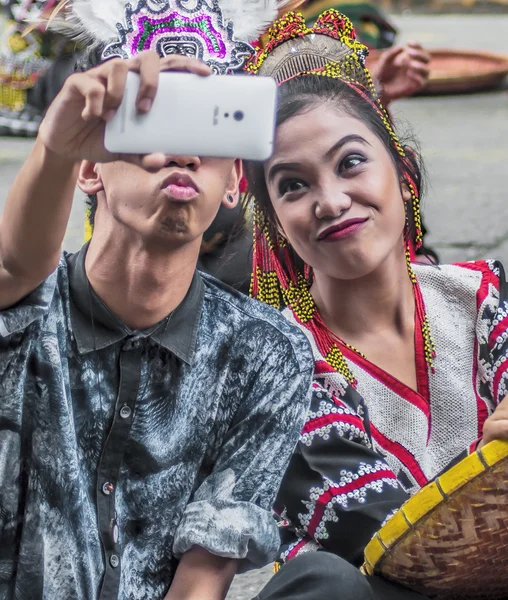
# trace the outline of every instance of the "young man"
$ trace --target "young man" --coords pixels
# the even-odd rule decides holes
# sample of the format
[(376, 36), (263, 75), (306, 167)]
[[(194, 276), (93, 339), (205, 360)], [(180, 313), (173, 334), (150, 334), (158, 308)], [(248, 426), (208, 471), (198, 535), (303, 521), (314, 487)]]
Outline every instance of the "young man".
[[(152, 50), (127, 60), (114, 59), (84, 73), (72, 75), (48, 111), (32, 151), (8, 195), (0, 229), (0, 598), (39, 600), (144, 600), (222, 600), (236, 571), (265, 564), (275, 556), (280, 540), (270, 511), (275, 494), (303, 424), (314, 363), (306, 339), (278, 313), (195, 271), (202, 235), (222, 204), (235, 207), (242, 170), (240, 161), (189, 156), (113, 156), (103, 146), (104, 125), (121, 103), (128, 70), (141, 73), (138, 111), (150, 111), (161, 70), (184, 70), (207, 77), (211, 70), (196, 59), (175, 55), (162, 59)], [(99, 198), (94, 233), (90, 243), (75, 255), (60, 254), (76, 182), (85, 193)]]

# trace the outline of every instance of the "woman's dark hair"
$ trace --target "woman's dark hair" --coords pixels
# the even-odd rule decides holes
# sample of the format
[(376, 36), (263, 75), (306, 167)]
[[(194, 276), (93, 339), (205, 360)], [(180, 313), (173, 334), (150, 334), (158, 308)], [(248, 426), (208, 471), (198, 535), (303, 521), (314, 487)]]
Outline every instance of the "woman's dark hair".
[[(364, 123), (383, 143), (390, 155), (402, 182), (407, 173), (415, 185), (420, 198), (423, 192), (423, 180), (424, 166), (414, 138), (409, 146), (406, 140), (400, 140), (406, 154), (405, 161), (394, 145), (393, 140), (379, 114), (367, 100), (363, 98), (353, 89), (341, 80), (315, 75), (296, 77), (284, 83), (279, 88), (277, 119), (277, 128), (294, 116), (301, 114), (325, 103), (335, 107)], [(249, 184), (249, 190), (267, 217), (269, 226), (275, 236), (278, 226), (278, 221), (272, 204), (270, 200), (265, 180), (264, 165), (258, 162), (248, 162), (246, 166), (246, 174)], [(414, 238), (413, 210), (408, 206), (408, 215), (411, 228), (410, 235)]]

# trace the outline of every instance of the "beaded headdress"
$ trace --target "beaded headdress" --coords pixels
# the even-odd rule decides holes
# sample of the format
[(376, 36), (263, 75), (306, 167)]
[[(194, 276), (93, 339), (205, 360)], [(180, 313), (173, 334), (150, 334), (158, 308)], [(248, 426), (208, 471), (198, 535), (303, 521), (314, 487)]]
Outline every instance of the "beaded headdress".
[[(426, 362), (431, 370), (435, 353), (430, 333), (422, 295), (411, 265), (412, 253), (422, 245), (422, 237), (418, 186), (411, 176), (410, 162), (394, 130), (389, 116), (382, 105), (365, 62), (369, 50), (357, 40), (351, 21), (336, 10), (330, 9), (320, 16), (313, 27), (308, 27), (301, 13), (290, 12), (275, 22), (269, 30), (263, 48), (259, 47), (245, 67), (250, 74), (274, 77), (279, 86), (296, 77), (321, 76), (340, 80), (368, 102), (388, 131), (391, 142), (407, 167), (403, 177), (411, 193), (414, 230), (410, 227), (409, 216), (406, 220), (406, 257), (409, 275), (414, 286), (417, 316), (420, 322), (424, 342)], [(288, 242), (259, 206), (254, 199), (254, 244), (251, 295), (279, 309), (287, 305), (292, 311), (297, 321), (311, 331), (320, 352), (332, 368), (342, 374), (351, 385), (357, 384), (341, 351), (341, 346), (357, 351), (332, 333), (322, 321), (311, 294), (312, 275), (310, 266), (300, 264)]]
[(217, 73), (227, 73), (240, 69), (255, 50), (248, 43), (257, 39), (274, 19), (288, 0), (68, 0), (62, 0), (54, 11), (56, 17), (51, 19), (51, 27), (82, 42), (88, 47), (101, 47), (103, 60), (115, 57), (128, 58), (146, 50), (156, 50), (162, 57), (174, 54), (183, 54), (203, 60)]

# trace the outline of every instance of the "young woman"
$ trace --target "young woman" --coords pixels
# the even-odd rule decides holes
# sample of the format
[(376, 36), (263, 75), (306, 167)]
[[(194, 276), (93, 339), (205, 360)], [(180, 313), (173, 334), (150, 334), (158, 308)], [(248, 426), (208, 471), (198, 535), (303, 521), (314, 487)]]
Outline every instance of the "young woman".
[[(386, 582), (366, 582), (351, 565), (361, 566), (365, 544), (400, 505), (448, 466), (481, 444), (508, 435), (508, 360), (508, 289), (501, 264), (486, 261), (444, 266), (410, 264), (410, 245), (421, 245), (419, 199), (423, 184), (417, 153), (399, 142), (388, 116), (377, 99), (370, 77), (364, 66), (365, 50), (355, 39), (350, 22), (336, 11), (327, 11), (310, 30), (299, 15), (290, 14), (273, 26), (269, 43), (250, 65), (250, 72), (274, 76), (280, 85), (275, 153), (265, 165), (249, 165), (248, 176), (257, 207), (252, 294), (277, 307), (287, 306), (285, 316), (303, 330), (313, 346), (315, 361), (314, 394), (306, 425), (281, 488), (276, 508), (281, 517), (284, 542), (280, 563), (288, 561), (260, 598), (322, 598), (340, 576), (337, 598), (411, 598), (413, 594), (404, 590), (378, 591)], [(311, 572), (325, 560), (326, 577), (315, 577), (316, 587), (298, 596), (290, 592), (306, 571), (305, 560), (313, 561)], [(309, 559), (309, 550), (324, 550), (344, 560), (316, 555)]]

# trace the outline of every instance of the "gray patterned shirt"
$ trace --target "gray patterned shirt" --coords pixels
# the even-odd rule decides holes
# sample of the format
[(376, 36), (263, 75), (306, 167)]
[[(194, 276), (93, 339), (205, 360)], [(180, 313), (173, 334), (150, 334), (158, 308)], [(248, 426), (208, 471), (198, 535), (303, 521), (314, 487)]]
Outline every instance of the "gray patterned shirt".
[(76, 255), (64, 255), (57, 270), (33, 293), (17, 305), (0, 313), (0, 599), (26, 600), (163, 599), (170, 586), (180, 556), (196, 544), (217, 555), (239, 559), (240, 570), (263, 565), (276, 555), (280, 539), (270, 512), (273, 500), (304, 421), (314, 361), (305, 337), (274, 310), (234, 292), (211, 278), (196, 273), (188, 295), (171, 317), (149, 331), (135, 332), (122, 325), (91, 290), (83, 268), (86, 248)]

